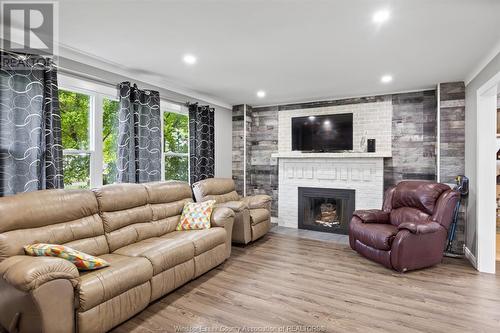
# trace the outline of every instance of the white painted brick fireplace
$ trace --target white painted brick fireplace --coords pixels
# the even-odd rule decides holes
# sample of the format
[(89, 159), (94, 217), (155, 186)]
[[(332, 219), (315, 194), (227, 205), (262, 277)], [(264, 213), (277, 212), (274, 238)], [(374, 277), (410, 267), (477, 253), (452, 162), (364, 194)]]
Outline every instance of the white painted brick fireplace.
[(355, 189), (355, 209), (362, 209), (381, 208), (383, 199), (383, 157), (334, 158), (284, 158), (279, 159), (279, 209), (278, 224), (282, 226), (298, 228), (298, 187), (311, 187), (341, 189)]
[[(272, 156), (279, 159), (279, 186), (278, 225), (287, 227), (298, 228), (298, 187), (310, 187), (340, 189), (355, 189), (355, 209), (370, 209), (381, 208), (383, 200), (384, 164), (384, 157), (391, 157), (392, 102), (384, 102), (366, 103), (354, 105), (346, 105), (286, 111), (279, 111), (279, 152)], [(291, 151), (291, 117), (330, 114), (336, 113), (353, 113), (353, 151), (340, 153), (304, 153)], [(360, 145), (361, 138), (365, 132), (368, 138), (376, 138), (377, 153), (365, 153)]]

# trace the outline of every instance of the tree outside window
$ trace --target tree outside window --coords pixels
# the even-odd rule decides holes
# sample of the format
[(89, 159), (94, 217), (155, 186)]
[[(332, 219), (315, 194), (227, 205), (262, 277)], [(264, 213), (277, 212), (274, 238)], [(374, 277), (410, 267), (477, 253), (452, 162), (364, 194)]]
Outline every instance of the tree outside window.
[(188, 148), (189, 139), (188, 120), (188, 116), (173, 112), (164, 112), (163, 115), (164, 125), (163, 123), (164, 143), (165, 175), (165, 180), (177, 180), (188, 181), (189, 171)]
[(112, 184), (116, 182), (117, 178), (117, 165), (116, 167), (118, 152), (118, 121), (119, 101), (105, 98), (103, 100), (103, 185)]
[(90, 188), (90, 138), (89, 131), (90, 107), (91, 97), (87, 95), (71, 91), (59, 90), (59, 99), (61, 118), (62, 139), (63, 151), (63, 162), (64, 182), (66, 188)]
[[(59, 96), (61, 118), (63, 153), (63, 167), (65, 187), (69, 189), (90, 188), (91, 184), (91, 171), (93, 182), (99, 179), (102, 172), (102, 185), (115, 183), (117, 178), (118, 134), (118, 123), (119, 101), (97, 94), (88, 94), (60, 89)], [(166, 180), (177, 180), (188, 181), (189, 171), (188, 142), (189, 144), (188, 116), (180, 113), (165, 111), (163, 115), (164, 162), (165, 166), (164, 175)], [(98, 131), (102, 131), (102, 151), (94, 151), (94, 144), (99, 147), (98, 142), (94, 142), (95, 138), (100, 138)], [(96, 126), (97, 122), (91, 127), (91, 120), (96, 116), (102, 116), (102, 127)], [(91, 116), (91, 110), (95, 109), (96, 105), (102, 105), (102, 111)], [(94, 163), (102, 160), (102, 168)], [(101, 184), (93, 184), (94, 187)]]

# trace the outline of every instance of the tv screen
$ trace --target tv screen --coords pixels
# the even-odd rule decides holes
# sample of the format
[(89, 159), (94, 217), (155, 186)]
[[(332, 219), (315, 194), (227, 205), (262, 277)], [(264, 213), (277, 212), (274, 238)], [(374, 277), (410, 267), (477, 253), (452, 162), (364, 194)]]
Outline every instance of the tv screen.
[(292, 150), (297, 151), (316, 151), (323, 152), (345, 150), (353, 150), (353, 113), (347, 113), (345, 114), (337, 114), (316, 116), (296, 117), (292, 118)]

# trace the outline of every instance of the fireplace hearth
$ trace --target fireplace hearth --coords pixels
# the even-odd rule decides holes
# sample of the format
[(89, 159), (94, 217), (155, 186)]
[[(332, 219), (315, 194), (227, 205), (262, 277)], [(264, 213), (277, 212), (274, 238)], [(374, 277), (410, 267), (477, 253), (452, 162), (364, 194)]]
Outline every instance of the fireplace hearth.
[(304, 229), (343, 234), (348, 234), (348, 226), (354, 210), (355, 204), (355, 190), (345, 189), (315, 188), (307, 187), (298, 187), (298, 228)]

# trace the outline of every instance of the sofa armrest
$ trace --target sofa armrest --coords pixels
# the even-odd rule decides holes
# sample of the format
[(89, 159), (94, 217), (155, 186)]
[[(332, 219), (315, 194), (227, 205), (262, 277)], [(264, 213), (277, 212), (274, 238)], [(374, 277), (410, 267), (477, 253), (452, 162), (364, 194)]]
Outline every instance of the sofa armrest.
[(239, 212), (249, 208), (248, 207), (243, 201), (226, 201), (228, 202), (220, 203), (216, 204), (216, 207), (223, 207), (228, 208), (234, 211), (235, 212)]
[(233, 220), (233, 219), (235, 215), (234, 211), (229, 208), (223, 207), (215, 207), (213, 211), (211, 217), (211, 225), (217, 227), (224, 227), (226, 223)]
[(399, 230), (405, 229), (409, 231), (413, 234), (425, 234), (434, 233), (438, 231), (442, 228), (443, 228), (439, 223), (435, 222), (422, 222), (418, 223), (412, 222), (402, 222), (398, 227)]
[(249, 208), (250, 209), (257, 209), (261, 208), (270, 209), (270, 207), (272, 199), (269, 195), (252, 195), (254, 196), (249, 196), (242, 198), (242, 200)]
[(7, 258), (0, 263), (0, 276), (8, 283), (19, 290), (27, 292), (33, 290), (50, 281), (58, 279), (66, 279), (70, 281), (73, 286), (76, 286), (79, 273), (75, 265), (65, 259), (52, 257), (37, 257), (22, 255), (18, 255)]
[(357, 210), (353, 212), (353, 216), (357, 216), (363, 223), (371, 223), (386, 224), (390, 223), (390, 214), (391, 213), (380, 210), (372, 209), (374, 210)]
[(211, 226), (219, 227), (223, 227), (226, 232), (226, 259), (230, 257), (231, 252), (232, 234), (235, 214), (233, 210), (225, 207), (219, 207), (214, 209), (212, 213), (211, 220)]

